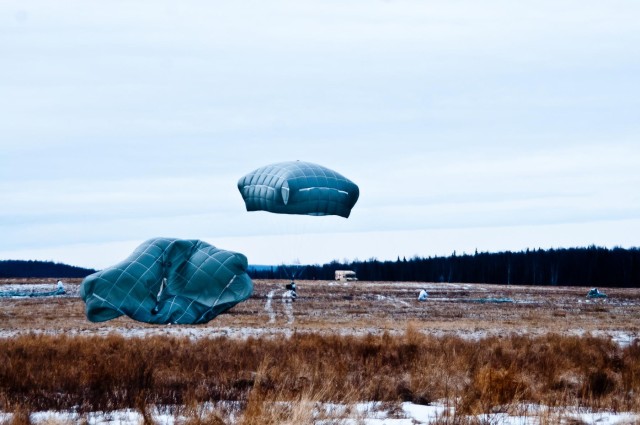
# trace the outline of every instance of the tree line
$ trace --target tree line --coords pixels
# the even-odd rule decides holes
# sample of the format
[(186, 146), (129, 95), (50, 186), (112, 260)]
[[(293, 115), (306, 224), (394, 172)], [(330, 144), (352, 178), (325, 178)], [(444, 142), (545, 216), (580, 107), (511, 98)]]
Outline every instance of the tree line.
[(57, 263), (50, 261), (18, 260), (0, 260), (0, 278), (82, 278), (97, 271), (92, 269), (73, 266), (61, 263)]
[(451, 256), (431, 257), (398, 258), (394, 261), (380, 261), (374, 258), (364, 261), (336, 261), (322, 265), (289, 266), (283, 265), (268, 267), (252, 268), (249, 273), (252, 278), (275, 279), (306, 279), (333, 280), (336, 270), (354, 270), (359, 280), (378, 281), (456, 282), (463, 283), (485, 283), (523, 285), (581, 286), (620, 287), (640, 287), (640, 248), (607, 248), (592, 246), (586, 248), (542, 249), (514, 252), (509, 251), (495, 253), (481, 252), (459, 255), (454, 252)]
[[(287, 279), (334, 280), (336, 270), (354, 270), (359, 280), (376, 281), (454, 282), (463, 283), (488, 283), (514, 285), (586, 286), (605, 287), (640, 287), (640, 248), (607, 248), (592, 246), (586, 248), (542, 249), (513, 252), (509, 251), (494, 253), (485, 252), (457, 255), (455, 251), (451, 256), (398, 258), (394, 261), (380, 261), (374, 258), (363, 261), (335, 261), (322, 265), (304, 265), (250, 266), (248, 272), (252, 279)], [(47, 261), (0, 260), (0, 278), (38, 278), (42, 277), (71, 278), (80, 278), (96, 272), (96, 270)]]

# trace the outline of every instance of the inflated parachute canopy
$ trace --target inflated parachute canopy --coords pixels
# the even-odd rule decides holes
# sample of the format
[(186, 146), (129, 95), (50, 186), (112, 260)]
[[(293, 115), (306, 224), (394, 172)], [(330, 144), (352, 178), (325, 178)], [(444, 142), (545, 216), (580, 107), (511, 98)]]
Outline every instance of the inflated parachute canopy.
[(274, 213), (324, 216), (325, 215), (335, 215), (347, 218), (359, 197), (359, 189), (357, 185), (339, 173), (317, 164), (299, 161), (291, 161), (272, 164), (257, 169), (241, 178), (238, 182), (238, 188), (245, 202), (247, 211), (266, 211)]
[(246, 272), (248, 265), (247, 258), (242, 254), (220, 249), (201, 241), (164, 238), (154, 238), (143, 243), (124, 261), (86, 277), (80, 287), (81, 298), (85, 301), (87, 318), (94, 322), (102, 322), (124, 315), (143, 322), (161, 324), (190, 324), (205, 323), (250, 296), (253, 289), (253, 283)]

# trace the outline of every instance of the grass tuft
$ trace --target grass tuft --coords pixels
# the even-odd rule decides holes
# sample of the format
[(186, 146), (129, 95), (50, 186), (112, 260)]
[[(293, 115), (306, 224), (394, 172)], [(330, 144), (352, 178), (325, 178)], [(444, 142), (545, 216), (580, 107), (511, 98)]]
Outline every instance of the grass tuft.
[[(436, 400), (447, 400), (463, 413), (476, 414), (504, 411), (522, 402), (558, 406), (575, 406), (640, 412), (640, 402), (635, 395), (640, 393), (640, 349), (638, 341), (623, 348), (604, 338), (549, 335), (538, 337), (511, 336), (486, 338), (472, 341), (450, 336), (438, 337), (428, 336), (409, 328), (403, 335), (323, 336), (312, 334), (295, 334), (288, 338), (249, 338), (245, 340), (222, 338), (191, 340), (166, 336), (127, 339), (121, 336), (85, 337), (26, 335), (0, 341), (0, 411), (73, 410), (81, 413), (131, 408), (139, 411), (145, 424), (153, 424), (152, 407), (160, 405), (184, 406), (188, 410), (207, 402), (235, 401), (243, 405), (243, 423), (283, 423), (293, 416), (305, 424), (315, 403), (339, 403), (347, 405), (360, 401), (431, 403)], [(196, 414), (199, 421), (220, 422), (227, 417), (219, 412), (209, 416)], [(13, 415), (26, 422), (27, 413)]]

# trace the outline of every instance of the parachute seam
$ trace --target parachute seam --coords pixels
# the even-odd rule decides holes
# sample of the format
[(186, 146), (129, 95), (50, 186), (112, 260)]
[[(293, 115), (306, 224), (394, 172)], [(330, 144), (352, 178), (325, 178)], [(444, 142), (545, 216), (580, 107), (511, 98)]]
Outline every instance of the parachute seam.
[(269, 189), (273, 191), (277, 191), (276, 190), (275, 188), (265, 184), (252, 184), (248, 185), (244, 185), (243, 187), (244, 189), (256, 187), (263, 187)]
[(102, 302), (107, 304), (109, 305), (118, 312), (122, 314), (122, 315), (126, 315), (125, 314), (120, 308), (115, 306), (116, 305), (112, 303), (106, 299), (96, 294), (92, 294), (93, 297), (96, 298)]
[(227, 285), (225, 287), (220, 293), (220, 294), (216, 300), (211, 308), (209, 309), (202, 315), (198, 321), (201, 321), (203, 317), (215, 308), (218, 304), (218, 302), (222, 296), (225, 292), (235, 280), (238, 275), (234, 275)]
[[(317, 187), (303, 188), (302, 188), (298, 190), (299, 192), (310, 191), (316, 189), (323, 189), (335, 191), (349, 196), (349, 192), (342, 190), (334, 188), (323, 186), (315, 186)], [(332, 202), (337, 203), (337, 200)]]

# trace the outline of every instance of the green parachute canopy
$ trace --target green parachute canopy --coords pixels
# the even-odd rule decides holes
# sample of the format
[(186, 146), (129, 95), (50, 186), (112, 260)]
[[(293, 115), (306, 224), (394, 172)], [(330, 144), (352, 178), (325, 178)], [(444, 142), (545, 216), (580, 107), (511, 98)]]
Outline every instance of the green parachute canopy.
[(86, 277), (80, 287), (81, 298), (85, 301), (87, 318), (94, 322), (101, 322), (125, 315), (142, 322), (162, 324), (172, 323), (179, 324), (205, 323), (252, 295), (253, 283), (246, 272), (248, 265), (247, 258), (242, 254), (220, 249), (201, 241), (166, 238), (154, 238), (143, 243), (124, 261)]
[(272, 164), (257, 169), (241, 178), (238, 182), (238, 188), (245, 202), (247, 211), (266, 211), (274, 213), (323, 216), (324, 215), (335, 215), (348, 218), (352, 209), (359, 197), (359, 189), (357, 185), (342, 175), (321, 165), (300, 161), (292, 161)]

